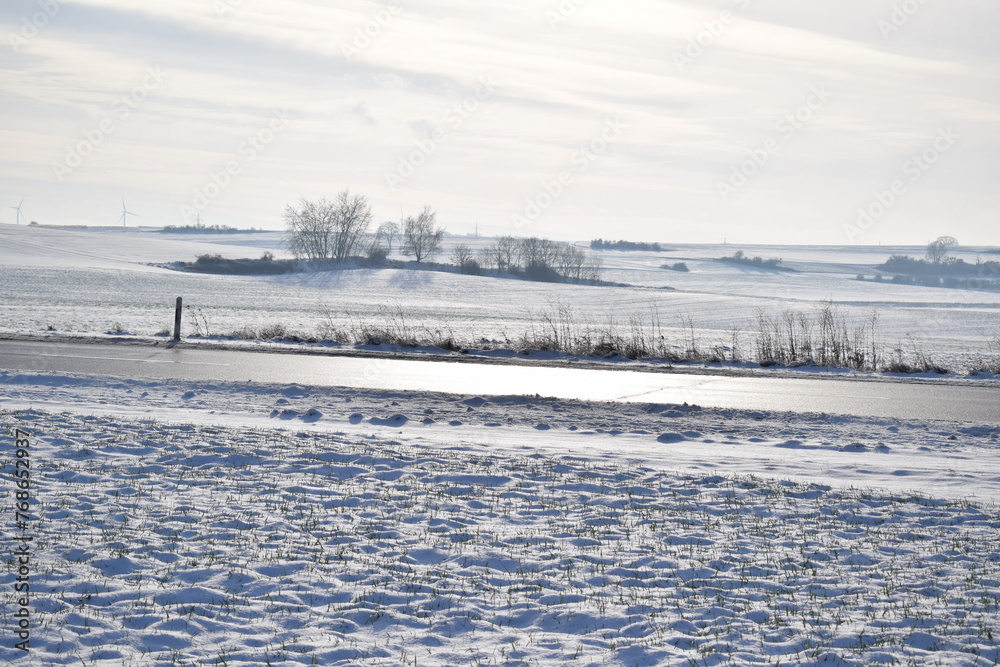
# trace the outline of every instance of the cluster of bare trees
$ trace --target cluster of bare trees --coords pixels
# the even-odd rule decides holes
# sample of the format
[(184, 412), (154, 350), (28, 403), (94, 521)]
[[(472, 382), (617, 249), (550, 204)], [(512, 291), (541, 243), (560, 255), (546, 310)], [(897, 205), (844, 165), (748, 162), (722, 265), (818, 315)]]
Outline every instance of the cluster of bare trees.
[(363, 195), (352, 195), (345, 189), (332, 201), (324, 198), (314, 202), (301, 197), (298, 207), (287, 206), (284, 217), (287, 230), (286, 243), (290, 251), (298, 258), (310, 260), (325, 260), (342, 261), (359, 253), (372, 219), (371, 206)]
[(345, 189), (331, 201), (324, 198), (317, 201), (301, 198), (297, 207), (288, 206), (284, 214), (286, 229), (286, 245), (296, 258), (314, 261), (328, 261), (341, 262), (351, 258), (363, 256), (369, 260), (384, 259), (392, 250), (392, 245), (397, 236), (402, 235), (403, 242), (400, 251), (407, 256), (413, 256), (418, 263), (427, 260), (439, 252), (445, 229), (436, 226), (436, 213), (427, 205), (419, 215), (406, 218), (402, 223), (386, 222), (380, 225), (373, 234), (369, 232), (373, 217), (370, 203), (364, 195), (353, 195)]
[(488, 246), (475, 254), (468, 245), (461, 244), (455, 247), (452, 254), (452, 260), (463, 272), (476, 273), (483, 271), (496, 271), (497, 275), (507, 273), (521, 276), (529, 279), (556, 282), (565, 280), (576, 281), (599, 280), (601, 270), (601, 260), (572, 245), (537, 237), (524, 238), (509, 236), (503, 236), (496, 239)]
[[(342, 190), (333, 200), (301, 198), (297, 206), (288, 206), (283, 214), (287, 230), (286, 245), (297, 259), (339, 262), (358, 257), (373, 265), (380, 265), (393, 250), (393, 243), (399, 240), (399, 252), (421, 263), (429, 261), (440, 252), (445, 230), (437, 224), (435, 211), (428, 205), (417, 215), (408, 217), (400, 223), (386, 221), (370, 233), (373, 217), (369, 200), (363, 195), (351, 194), (349, 190)], [(495, 270), (497, 274), (511, 274), (534, 280), (557, 282), (599, 280), (601, 268), (600, 259), (575, 246), (542, 238), (503, 236), (496, 239), (487, 247), (475, 252), (467, 244), (459, 244), (453, 249), (452, 262), (467, 274)]]

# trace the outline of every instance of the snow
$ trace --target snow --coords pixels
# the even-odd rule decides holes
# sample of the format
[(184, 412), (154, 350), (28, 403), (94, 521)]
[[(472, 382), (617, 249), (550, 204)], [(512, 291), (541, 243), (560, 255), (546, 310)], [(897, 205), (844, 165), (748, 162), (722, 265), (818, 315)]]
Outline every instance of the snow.
[[(898, 347), (911, 356), (922, 350), (936, 362), (959, 371), (1000, 356), (1000, 292), (920, 287), (854, 280), (858, 272), (874, 276), (874, 266), (896, 252), (922, 256), (922, 248), (743, 247), (748, 255), (779, 256), (797, 272), (765, 271), (714, 261), (737, 250), (734, 245), (675, 246), (660, 252), (601, 251), (605, 280), (627, 283), (630, 287), (582, 287), (423, 271), (362, 269), (261, 277), (185, 274), (154, 266), (210, 253), (231, 257), (258, 257), (265, 250), (284, 255), (280, 232), (233, 234), (166, 234), (150, 229), (61, 229), (0, 225), (0, 335), (101, 335), (118, 330), (146, 337), (172, 329), (175, 297), (183, 296), (190, 309), (185, 316), (185, 336), (201, 328), (216, 336), (276, 322), (307, 337), (323, 338), (329, 326), (345, 328), (365, 322), (383, 325), (392, 314), (402, 313), (409, 329), (420, 338), (452, 336), (465, 342), (492, 341), (491, 347), (514, 347), (526, 332), (541, 330), (542, 315), (570, 305), (576, 328), (607, 325), (612, 318), (625, 329), (633, 316), (647, 323), (655, 310), (673, 347), (682, 354), (688, 345), (688, 322), (694, 325), (701, 348), (730, 344), (732, 328), (742, 329), (743, 346), (750, 346), (755, 315), (760, 308), (774, 315), (790, 310), (812, 314), (829, 300), (852, 322), (863, 323), (875, 308), (880, 316), (881, 337), (888, 351)], [(691, 273), (660, 270), (660, 264), (687, 261)], [(484, 245), (488, 240), (452, 236), (447, 244)], [(955, 252), (969, 261), (997, 258), (990, 253)]]
[(526, 447), (553, 455), (576, 454), (612, 461), (627, 455), (649, 465), (695, 473), (750, 474), (800, 481), (879, 489), (988, 503), (1000, 502), (1000, 425), (703, 408), (699, 406), (575, 401), (511, 396), (488, 397), (437, 393), (234, 382), (194, 382), (112, 378), (80, 374), (0, 371), (0, 410), (28, 410), (43, 407), (49, 411), (225, 426), (278, 427), (356, 437), (406, 438), (423, 447), (462, 446), (518, 451)]
[[(1000, 657), (993, 635), (1000, 599), (1000, 515), (995, 506), (998, 471), (981, 465), (996, 458), (998, 427), (702, 410), (692, 406), (621, 406), (536, 399), (500, 399), (258, 385), (161, 383), (65, 375), (3, 375), (1, 423), (31, 431), (38, 492), (33, 659), (36, 664), (213, 664), (426, 664), (671, 664), (866, 664), (909, 660), (960, 665), (991, 664)], [(10, 564), (0, 576), (4, 609), (10, 609), (14, 571)], [(0, 660), (19, 656), (9, 645), (0, 650)]]
[[(32, 483), (31, 654), (14, 649), (17, 561), (8, 554), (0, 571), (0, 662), (17, 664), (354, 665), (745, 665), (994, 664), (1000, 661), (1000, 456), (1000, 425), (701, 408), (695, 405), (627, 404), (252, 383), (127, 379), (69, 373), (0, 371), (0, 427), (30, 431)], [(383, 289), (406, 295), (427, 314), (446, 302), (468, 330), (498, 322), (549, 293), (595, 309), (625, 288), (567, 289), (503, 281), (477, 303), (469, 291), (491, 281), (387, 271), (273, 279), (183, 275), (132, 262), (127, 251), (138, 238), (136, 262), (168, 261), (181, 246), (201, 253), (204, 242), (156, 237), (152, 233), (0, 229), (0, 300), (8, 333), (39, 334), (47, 321), (91, 335), (115, 320), (138, 332), (179, 285), (220, 319), (315, 318), (318, 292), (361, 310)], [(910, 306), (950, 313), (928, 325), (928, 339), (957, 335), (953, 353), (960, 355), (972, 311), (996, 326), (995, 294), (976, 293), (976, 308), (948, 310), (915, 290)], [(14, 486), (0, 487), (0, 542), (12, 546)], [(867, 251), (805, 249), (799, 261), (859, 263)], [(721, 293), (680, 297), (746, 309), (754, 299)], [(229, 239), (231, 256), (254, 256), (264, 242), (258, 237)], [(16, 465), (10, 437), (0, 448), (0, 475), (12, 479)], [(72, 250), (47, 263), (39, 258), (63, 239)], [(798, 290), (781, 275), (768, 289)], [(44, 243), (6, 245), (38, 232)], [(722, 285), (727, 269), (705, 262)], [(683, 251), (715, 257), (719, 247)], [(906, 320), (890, 303), (886, 319)], [(828, 284), (847, 286), (846, 273)]]

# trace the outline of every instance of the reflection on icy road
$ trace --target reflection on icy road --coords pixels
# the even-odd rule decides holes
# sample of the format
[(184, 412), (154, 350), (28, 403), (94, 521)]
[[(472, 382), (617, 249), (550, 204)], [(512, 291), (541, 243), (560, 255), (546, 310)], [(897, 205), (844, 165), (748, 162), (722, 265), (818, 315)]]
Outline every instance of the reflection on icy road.
[(0, 341), (0, 369), (12, 370), (74, 372), (134, 378), (298, 383), (307, 385), (491, 395), (536, 395), (568, 399), (680, 404), (685, 402), (709, 407), (963, 421), (972, 422), (1000, 422), (1000, 387), (824, 379), (801, 379), (699, 375), (500, 364), (456, 363), (364, 357), (303, 355), (199, 349), (7, 341)]

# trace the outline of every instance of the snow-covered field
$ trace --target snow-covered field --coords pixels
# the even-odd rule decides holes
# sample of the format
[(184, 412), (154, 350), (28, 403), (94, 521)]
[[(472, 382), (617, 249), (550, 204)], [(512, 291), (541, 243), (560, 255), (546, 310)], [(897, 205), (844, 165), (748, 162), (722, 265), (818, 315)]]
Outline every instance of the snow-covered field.
[[(30, 431), (35, 492), (32, 586), (35, 595), (29, 664), (150, 664), (497, 665), (852, 664), (989, 665), (1000, 659), (1000, 532), (998, 426), (706, 410), (680, 406), (624, 406), (523, 398), (467, 397), (258, 385), (185, 383), (5, 372), (0, 377), (3, 428)], [(6, 636), (0, 659), (18, 659), (11, 635), (16, 564), (8, 557), (0, 582)], [(13, 493), (6, 488), (4, 534), (11, 537)], [(4, 453), (3, 475), (13, 475), (13, 456)]]
[[(0, 370), (0, 543), (0, 662), (31, 665), (563, 665), (994, 665), (1000, 660), (1000, 425), (703, 409), (693, 406), (588, 403), (529, 397), (484, 397), (260, 384), (165, 381)], [(430, 321), (439, 312), (471, 336), (529, 325), (530, 311), (557, 301), (594, 314), (659, 306), (717, 327), (752, 314), (754, 306), (812, 308), (827, 297), (859, 313), (877, 303), (888, 331), (911, 326), (933, 353), (955, 361), (997, 328), (1000, 294), (856, 283), (853, 275), (883, 259), (875, 249), (756, 249), (750, 254), (781, 255), (801, 273), (757, 276), (705, 259), (731, 253), (724, 247), (680, 248), (664, 253), (604, 253), (608, 278), (639, 287), (578, 288), (405, 271), (362, 271), (261, 279), (180, 274), (145, 265), (219, 251), (229, 256), (256, 256), (276, 242), (274, 234), (209, 239), (230, 247), (145, 231), (19, 229), (0, 227), (0, 334), (99, 336), (114, 326), (148, 336), (168, 326), (177, 294), (194, 303), (218, 332), (271, 321), (313, 330), (325, 311), (375, 314), (379, 305), (395, 301)], [(30, 582), (30, 654), (18, 650), (19, 576)], [(30, 501), (19, 500), (14, 482), (30, 459)], [(688, 262), (693, 273), (659, 275), (660, 258)], [(32, 536), (28, 566), (16, 552), (23, 536)], [(28, 502), (28, 520), (15, 521), (18, 502)]]
[[(414, 333), (430, 337), (438, 332), (466, 342), (486, 340), (515, 346), (525, 333), (538, 328), (543, 314), (568, 305), (579, 329), (615, 321), (626, 327), (631, 315), (647, 323), (656, 311), (671, 345), (681, 354), (689, 345), (689, 326), (695, 327), (698, 344), (704, 349), (731, 342), (733, 327), (742, 331), (742, 346), (751, 347), (755, 315), (759, 309), (776, 316), (787, 310), (814, 315), (821, 303), (832, 302), (850, 322), (864, 323), (874, 309), (879, 313), (879, 336), (886, 350), (901, 349), (910, 357), (920, 350), (941, 365), (962, 372), (984, 359), (1000, 362), (1000, 292), (932, 288), (854, 280), (857, 274), (875, 275), (874, 267), (896, 252), (922, 257), (922, 248), (674, 246), (662, 252), (601, 252), (605, 280), (632, 285), (628, 287), (582, 287), (422, 271), (364, 269), (265, 277), (214, 276), (179, 273), (149, 264), (194, 259), (197, 254), (218, 253), (228, 257), (258, 257), (266, 249), (282, 255), (281, 234), (165, 234), (149, 229), (59, 229), (0, 226), (0, 334), (103, 336), (110, 330), (151, 337), (172, 327), (174, 298), (183, 296), (188, 307), (185, 333), (220, 334), (277, 323), (308, 337), (322, 337), (324, 325), (348, 327), (359, 322), (384, 323), (386, 309), (403, 314)], [(714, 261), (739, 249), (765, 257), (779, 257), (796, 272), (766, 271)], [(487, 239), (449, 237), (441, 259), (447, 260), (451, 244), (486, 244)], [(687, 262), (689, 274), (659, 269), (662, 263)], [(960, 250), (954, 254), (971, 261), (999, 256)]]

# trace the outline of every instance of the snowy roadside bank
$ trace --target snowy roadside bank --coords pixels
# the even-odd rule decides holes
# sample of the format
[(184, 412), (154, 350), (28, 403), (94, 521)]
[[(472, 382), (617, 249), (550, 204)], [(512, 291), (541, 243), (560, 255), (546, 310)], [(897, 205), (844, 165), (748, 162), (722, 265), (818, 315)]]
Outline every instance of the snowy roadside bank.
[(0, 371), (0, 410), (28, 409), (220, 426), (278, 427), (362, 438), (386, 438), (415, 445), (469, 447), (496, 453), (590, 456), (603, 461), (627, 461), (667, 469), (700, 473), (749, 474), (848, 487), (875, 488), (991, 502), (1000, 501), (1000, 425), (782, 412), (703, 408), (699, 406), (575, 401), (536, 397), (484, 397), (436, 393), (257, 383), (142, 380), (67, 373)]

